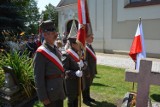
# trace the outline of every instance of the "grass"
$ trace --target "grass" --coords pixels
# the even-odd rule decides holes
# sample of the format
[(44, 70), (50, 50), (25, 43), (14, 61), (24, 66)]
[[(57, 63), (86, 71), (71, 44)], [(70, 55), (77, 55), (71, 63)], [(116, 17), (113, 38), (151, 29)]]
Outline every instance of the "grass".
[[(98, 65), (98, 73), (95, 78), (92, 86), (91, 87), (91, 97), (95, 99), (96, 99), (97, 102), (95, 103), (93, 107), (117, 107), (117, 103), (122, 101), (126, 92), (130, 91), (134, 91), (132, 89), (132, 83), (130, 82), (126, 82), (125, 79), (125, 69), (110, 67), (108, 66)], [(150, 89), (150, 96), (153, 101), (159, 101), (160, 103), (160, 87), (158, 86), (151, 86)], [(35, 107), (43, 107), (41, 103), (37, 102), (36, 103), (34, 106)], [(67, 107), (67, 102), (65, 99), (65, 107)], [(138, 89), (136, 88), (137, 84), (135, 82), (135, 90)], [(82, 104), (82, 107), (87, 107), (86, 105)]]

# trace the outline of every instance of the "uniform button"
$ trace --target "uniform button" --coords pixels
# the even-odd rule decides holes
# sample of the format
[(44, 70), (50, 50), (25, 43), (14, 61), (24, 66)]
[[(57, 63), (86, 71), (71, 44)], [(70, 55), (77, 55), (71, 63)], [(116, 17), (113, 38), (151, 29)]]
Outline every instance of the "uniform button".
[(53, 88), (50, 89), (53, 90)]

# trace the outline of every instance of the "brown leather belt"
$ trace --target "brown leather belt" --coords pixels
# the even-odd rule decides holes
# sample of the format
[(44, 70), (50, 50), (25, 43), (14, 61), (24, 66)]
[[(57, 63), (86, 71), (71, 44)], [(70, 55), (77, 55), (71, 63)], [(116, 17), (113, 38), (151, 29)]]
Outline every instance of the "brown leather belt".
[(48, 80), (56, 78), (63, 78), (65, 76), (62, 74), (51, 74), (53, 75), (48, 75), (44, 77)]

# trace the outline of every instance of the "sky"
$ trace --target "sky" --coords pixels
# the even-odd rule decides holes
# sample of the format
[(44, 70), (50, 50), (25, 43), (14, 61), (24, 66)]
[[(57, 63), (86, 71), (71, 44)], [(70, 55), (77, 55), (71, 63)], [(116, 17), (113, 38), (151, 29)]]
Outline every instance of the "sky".
[(49, 4), (50, 2), (53, 6), (57, 6), (58, 4), (61, 0), (36, 0), (38, 4), (37, 5), (39, 9), (39, 12), (42, 12), (42, 10), (45, 10), (45, 6)]

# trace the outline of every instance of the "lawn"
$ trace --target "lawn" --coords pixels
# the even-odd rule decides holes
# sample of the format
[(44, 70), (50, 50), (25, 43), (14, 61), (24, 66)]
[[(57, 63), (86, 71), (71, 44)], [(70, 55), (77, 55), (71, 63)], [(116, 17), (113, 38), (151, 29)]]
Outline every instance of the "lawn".
[[(98, 73), (95, 78), (92, 86), (91, 87), (91, 94), (92, 98), (96, 99), (97, 102), (95, 103), (93, 107), (117, 107), (118, 102), (121, 102), (126, 92), (130, 91), (134, 91), (132, 89), (132, 83), (130, 82), (126, 82), (125, 79), (125, 69), (110, 67), (108, 66), (98, 65)], [(159, 101), (160, 103), (160, 87), (158, 86), (151, 86), (150, 89), (150, 96), (153, 101)], [(35, 107), (42, 107), (42, 104), (36, 102), (34, 106)], [(88, 107), (83, 104), (82, 103), (82, 107)], [(65, 101), (65, 107), (67, 107), (66, 100)], [(138, 84), (135, 84), (135, 91), (136, 89), (136, 85)]]

